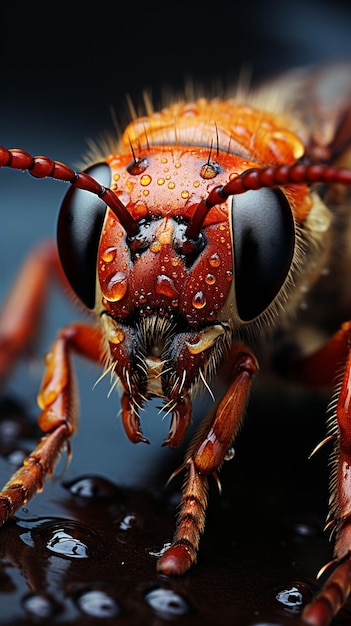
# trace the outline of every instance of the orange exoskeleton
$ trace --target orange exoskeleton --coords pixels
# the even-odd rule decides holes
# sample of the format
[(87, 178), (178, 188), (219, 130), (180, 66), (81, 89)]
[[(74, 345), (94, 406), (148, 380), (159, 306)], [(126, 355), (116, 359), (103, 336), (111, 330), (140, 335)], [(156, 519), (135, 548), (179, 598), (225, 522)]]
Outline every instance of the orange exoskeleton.
[[(139, 410), (152, 396), (161, 398), (171, 419), (166, 445), (177, 448), (182, 442), (192, 418), (192, 403), (197, 389), (220, 377), (225, 390), (202, 421), (180, 469), (186, 474), (174, 541), (158, 560), (157, 571), (167, 576), (184, 574), (195, 563), (200, 536), (204, 528), (209, 476), (216, 476), (238, 432), (265, 339), (269, 336), (273, 346), (278, 333), (282, 346), (286, 336), (298, 346), (298, 327), (318, 324), (328, 339), (311, 354), (300, 351), (290, 369), (304, 382), (330, 386), (339, 372), (327, 440), (334, 441), (330, 520), (336, 529), (335, 566), (319, 595), (304, 610), (303, 619), (317, 626), (327, 625), (347, 598), (351, 584), (351, 393), (350, 312), (351, 294), (344, 293), (338, 314), (333, 294), (348, 286), (340, 268), (351, 258), (351, 247), (348, 241), (350, 200), (351, 90), (350, 67), (339, 66), (329, 70), (293, 73), (253, 93), (222, 99), (189, 98), (132, 121), (109, 154), (100, 154), (83, 173), (45, 157), (33, 157), (24, 151), (0, 148), (0, 165), (28, 171), (35, 177), (52, 177), (71, 184), (60, 209), (57, 234), (58, 256), (54, 245), (37, 248), (23, 268), (0, 316), (0, 372), (4, 376), (32, 334), (48, 272), (63, 272), (75, 295), (96, 317), (97, 325), (71, 324), (60, 331), (46, 359), (45, 371), (39, 396), (41, 441), (0, 493), (0, 520), (2, 524), (39, 490), (77, 426), (70, 357), (73, 351), (98, 362), (120, 382), (122, 420), (128, 438), (135, 443), (146, 441), (141, 428)], [(300, 307), (302, 302), (316, 302), (323, 292), (326, 296), (322, 309)]]

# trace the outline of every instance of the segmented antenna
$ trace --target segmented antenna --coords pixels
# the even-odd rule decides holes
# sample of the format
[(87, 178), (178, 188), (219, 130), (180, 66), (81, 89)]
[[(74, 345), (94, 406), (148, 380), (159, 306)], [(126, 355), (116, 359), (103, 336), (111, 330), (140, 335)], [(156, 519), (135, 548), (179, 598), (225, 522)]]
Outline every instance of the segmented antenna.
[(6, 166), (11, 168), (29, 172), (33, 177), (40, 178), (50, 177), (54, 179), (70, 183), (74, 187), (90, 192), (98, 196), (108, 205), (118, 218), (121, 224), (130, 238), (137, 235), (139, 231), (139, 226), (118, 197), (112, 190), (103, 186), (90, 176), (84, 172), (77, 172), (68, 166), (60, 162), (51, 159), (45, 156), (33, 156), (25, 151), (18, 149), (13, 149), (9, 150), (0, 146), (0, 167)]
[(247, 170), (236, 177), (223, 186), (218, 186), (212, 189), (207, 197), (202, 200), (197, 206), (189, 223), (185, 232), (186, 237), (191, 240), (197, 239), (206, 217), (212, 207), (225, 202), (229, 196), (240, 194), (250, 190), (256, 190), (269, 187), (282, 186), (289, 184), (314, 183), (338, 183), (346, 185), (351, 185), (351, 170), (337, 168), (323, 164), (311, 164), (297, 163), (293, 165), (272, 166), (265, 168), (254, 168)]

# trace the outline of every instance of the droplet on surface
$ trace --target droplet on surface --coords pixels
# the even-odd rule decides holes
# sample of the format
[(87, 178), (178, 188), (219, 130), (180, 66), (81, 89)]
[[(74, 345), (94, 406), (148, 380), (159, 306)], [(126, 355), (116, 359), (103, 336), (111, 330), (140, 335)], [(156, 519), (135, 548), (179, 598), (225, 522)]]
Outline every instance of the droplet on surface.
[(54, 614), (58, 612), (59, 608), (56, 602), (51, 598), (47, 595), (41, 594), (34, 594), (27, 595), (22, 601), (22, 605), (24, 609), (29, 615), (35, 619), (45, 619), (45, 620), (54, 616)]
[(221, 261), (220, 257), (218, 253), (214, 253), (210, 256), (209, 260), (209, 264), (213, 267), (219, 267), (221, 263)]
[(201, 291), (199, 291), (193, 296), (192, 301), (192, 305), (197, 309), (201, 309), (205, 307), (207, 302), (204, 293)]
[(101, 590), (90, 590), (81, 594), (78, 598), (77, 603), (81, 611), (90, 617), (99, 618), (107, 618), (116, 616), (120, 614), (121, 608), (114, 598), (110, 596), (105, 592)]
[(276, 600), (285, 607), (288, 611), (295, 613), (300, 613), (303, 605), (310, 601), (312, 595), (311, 591), (307, 586), (302, 583), (294, 583), (289, 587), (280, 591), (276, 595)]
[(31, 536), (34, 542), (34, 545), (40, 547), (41, 543), (48, 550), (58, 556), (70, 559), (84, 559), (94, 557), (99, 551), (99, 543), (97, 535), (88, 527), (78, 522), (67, 520), (48, 522), (39, 521), (36, 526), (31, 532)]
[(189, 604), (184, 597), (170, 589), (157, 588), (147, 593), (145, 597), (146, 602), (151, 606), (158, 616), (165, 619), (186, 614), (186, 613), (190, 612), (191, 608)]
[(128, 280), (126, 275), (122, 272), (116, 272), (109, 280), (106, 286), (103, 287), (103, 294), (106, 299), (112, 302), (116, 302), (122, 299), (126, 294), (128, 287)]
[(111, 482), (102, 477), (96, 476), (84, 476), (64, 484), (65, 488), (73, 495), (85, 498), (107, 499), (106, 498), (112, 499), (116, 497), (118, 493), (117, 487)]

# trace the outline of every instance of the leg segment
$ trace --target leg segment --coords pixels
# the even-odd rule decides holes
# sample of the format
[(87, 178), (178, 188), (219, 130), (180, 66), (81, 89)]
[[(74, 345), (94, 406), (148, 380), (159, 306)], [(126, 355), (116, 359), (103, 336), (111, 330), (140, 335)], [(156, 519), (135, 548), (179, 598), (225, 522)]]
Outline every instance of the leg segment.
[(204, 528), (207, 503), (208, 475), (214, 475), (219, 470), (230, 447), (238, 431), (246, 404), (253, 376), (258, 368), (255, 358), (247, 349), (236, 345), (234, 352), (233, 382), (213, 413), (204, 424), (190, 449), (184, 465), (187, 471), (187, 475), (180, 504), (181, 506), (176, 530), (171, 547), (160, 558), (157, 565), (158, 572), (165, 575), (183, 575), (195, 562), (201, 534)]
[(45, 242), (36, 247), (28, 257), (17, 275), (14, 285), (7, 298), (0, 314), (0, 383), (4, 380), (17, 359), (24, 351), (36, 333), (43, 309), (49, 281), (52, 276), (58, 275), (64, 280), (58, 257), (56, 246), (54, 242)]
[(87, 325), (81, 324), (74, 324), (62, 329), (46, 358), (46, 367), (40, 392), (38, 397), (38, 401), (42, 411), (39, 417), (39, 425), (45, 434), (39, 441), (35, 449), (24, 461), (23, 465), (13, 476), (0, 493), (0, 526), (42, 488), (46, 476), (52, 474), (56, 463), (65, 445), (69, 445), (70, 438), (77, 428), (77, 420), (76, 399), (74, 377), (70, 362), (71, 350), (99, 362), (102, 337), (100, 331)]
[(330, 511), (330, 521), (327, 525), (335, 530), (336, 538), (334, 553), (334, 560), (324, 568), (323, 572), (333, 566), (333, 570), (319, 593), (310, 604), (305, 607), (303, 614), (304, 621), (314, 626), (327, 626), (345, 602), (351, 590), (351, 349), (351, 324), (347, 322), (322, 350), (325, 354), (334, 356), (334, 371), (337, 364), (344, 364), (343, 375), (338, 391), (334, 424), (329, 439), (333, 438), (335, 446), (332, 457), (333, 464), (331, 480)]

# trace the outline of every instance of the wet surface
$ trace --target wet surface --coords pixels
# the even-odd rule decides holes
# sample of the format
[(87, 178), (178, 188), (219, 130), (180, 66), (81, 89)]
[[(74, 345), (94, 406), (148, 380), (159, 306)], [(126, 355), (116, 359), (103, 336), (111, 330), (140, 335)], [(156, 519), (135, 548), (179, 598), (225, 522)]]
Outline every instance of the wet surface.
[[(169, 468), (160, 463), (159, 474), (162, 480), (151, 480), (147, 489), (123, 484), (120, 464), (129, 459), (116, 458), (116, 470), (110, 477), (104, 470), (104, 457), (94, 458), (94, 439), (78, 453), (99, 473), (81, 473), (75, 462), (65, 471), (65, 459), (60, 463), (53, 480), (48, 480), (43, 491), (24, 507), (0, 532), (0, 600), (2, 625), (59, 624), (81, 625), (86, 624), (239, 624), (256, 626), (298, 624), (301, 610), (317, 588), (316, 572), (331, 557), (331, 545), (322, 531), (327, 501), (327, 454), (323, 452), (308, 462), (307, 455), (324, 432), (323, 419), (324, 399), (303, 394), (292, 398), (284, 405), (284, 394), (273, 401), (273, 394), (264, 393), (263, 401), (251, 401), (244, 430), (238, 441), (233, 459), (226, 463), (222, 472), (223, 495), (219, 496), (213, 481), (210, 491), (210, 508), (197, 566), (184, 578), (173, 580), (156, 577), (155, 565), (157, 557), (172, 537), (180, 484), (175, 480), (167, 489), (160, 486)], [(38, 436), (34, 416), (27, 414), (19, 402), (4, 400), (0, 408), (0, 428), (1, 438), (0, 477), (5, 481)], [(340, 614), (335, 624), (347, 624), (351, 617), (351, 603)], [(115, 441), (116, 448), (128, 456), (128, 442)], [(77, 434), (74, 449), (79, 450), (81, 437)]]

